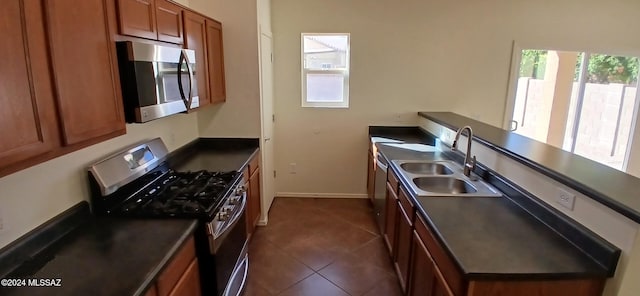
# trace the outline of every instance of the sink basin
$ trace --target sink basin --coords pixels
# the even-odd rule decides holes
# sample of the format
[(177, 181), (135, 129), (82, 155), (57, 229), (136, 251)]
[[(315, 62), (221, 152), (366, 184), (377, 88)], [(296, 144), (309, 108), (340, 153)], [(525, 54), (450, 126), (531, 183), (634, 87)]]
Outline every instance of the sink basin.
[(450, 175), (454, 172), (448, 167), (440, 163), (434, 162), (409, 162), (400, 164), (400, 168), (410, 173), (418, 174), (441, 175)]
[(473, 185), (466, 181), (461, 179), (450, 177), (418, 177), (413, 179), (413, 183), (420, 189), (428, 192), (450, 194), (459, 194), (476, 193), (477, 189)]
[(440, 159), (432, 160), (391, 160), (399, 171), (399, 177), (405, 181), (409, 189), (417, 196), (432, 197), (432, 196), (465, 197), (501, 197), (502, 193), (487, 183), (483, 181), (474, 174), (470, 177), (463, 174), (463, 167), (459, 164), (453, 161)]

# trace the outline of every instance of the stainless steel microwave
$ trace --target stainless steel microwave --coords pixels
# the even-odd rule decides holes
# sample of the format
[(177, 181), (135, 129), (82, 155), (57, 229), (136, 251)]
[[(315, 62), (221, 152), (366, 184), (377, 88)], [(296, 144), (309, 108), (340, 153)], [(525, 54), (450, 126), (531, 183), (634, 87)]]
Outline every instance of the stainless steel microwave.
[(126, 121), (141, 123), (189, 110), (199, 106), (199, 99), (197, 91), (197, 80), (195, 51), (186, 49), (128, 41), (116, 43), (121, 84), (124, 103)]

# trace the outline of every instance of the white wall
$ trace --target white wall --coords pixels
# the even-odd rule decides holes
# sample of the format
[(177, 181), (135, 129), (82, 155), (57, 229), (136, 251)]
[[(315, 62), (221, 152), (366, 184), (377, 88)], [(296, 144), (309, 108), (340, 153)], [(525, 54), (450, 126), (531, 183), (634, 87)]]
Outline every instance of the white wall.
[(160, 119), (143, 124), (127, 124), (127, 134), (54, 159), (4, 177), (0, 178), (0, 213), (2, 218), (3, 228), (0, 232), (0, 248), (79, 202), (83, 200), (89, 200), (90, 193), (87, 176), (87, 169), (89, 165), (125, 147), (147, 139), (161, 137), (171, 151), (193, 140), (198, 137), (197, 122), (197, 113), (187, 115), (182, 114)]
[[(371, 124), (382, 125), (415, 123), (414, 111), (452, 111), (498, 126), (502, 125), (513, 39), (536, 47), (628, 53), (640, 51), (640, 38), (635, 38), (640, 22), (636, 12), (640, 10), (640, 1), (623, 0), (503, 1), (498, 0), (482, 1), (465, 0), (459, 1), (411, 0), (400, 1), (336, 0), (280, 0), (272, 2), (272, 21), (274, 37), (275, 59), (276, 137), (279, 143), (276, 154), (278, 175), (277, 186), (280, 193), (334, 193), (365, 194), (366, 126)], [(300, 32), (351, 32), (351, 76), (350, 93), (351, 107), (347, 109), (305, 109), (300, 107)], [(297, 163), (297, 174), (289, 174), (289, 163)], [(394, 117), (398, 113), (402, 115), (399, 120)]]
[(197, 11), (222, 22), (227, 102), (207, 108), (199, 112), (198, 121), (200, 136), (205, 137), (251, 137), (256, 138), (260, 136), (260, 93), (259, 84), (257, 14), (256, 0), (189, 0), (189, 7)]

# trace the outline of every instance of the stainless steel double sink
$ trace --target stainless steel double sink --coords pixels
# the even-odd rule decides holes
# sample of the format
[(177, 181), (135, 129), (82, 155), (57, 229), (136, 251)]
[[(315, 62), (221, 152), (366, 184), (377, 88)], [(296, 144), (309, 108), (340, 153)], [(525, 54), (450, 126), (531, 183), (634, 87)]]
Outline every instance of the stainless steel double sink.
[(468, 177), (464, 175), (462, 166), (452, 161), (443, 160), (431, 161), (405, 160), (392, 160), (400, 169), (401, 177), (408, 181), (412, 191), (418, 196), (435, 196), (470, 197), (502, 197), (501, 193), (490, 185), (481, 180), (475, 176)]

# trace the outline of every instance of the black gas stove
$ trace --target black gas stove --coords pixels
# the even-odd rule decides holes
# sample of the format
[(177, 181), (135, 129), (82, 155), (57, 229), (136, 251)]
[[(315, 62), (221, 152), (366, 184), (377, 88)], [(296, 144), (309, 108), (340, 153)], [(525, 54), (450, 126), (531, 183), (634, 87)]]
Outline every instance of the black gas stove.
[(206, 171), (186, 172), (175, 171), (165, 162), (169, 152), (160, 138), (127, 148), (96, 163), (89, 167), (89, 180), (91, 188), (91, 206), (94, 213), (100, 215), (161, 219), (178, 218), (198, 219), (200, 223), (194, 235), (201, 279), (203, 295), (239, 295), (244, 288), (248, 267), (246, 221), (247, 196), (243, 174), (237, 171), (225, 172)]
[(240, 175), (237, 171), (226, 172), (212, 172), (208, 171), (188, 172), (177, 172), (170, 170), (148, 185), (108, 211), (118, 215), (148, 217), (206, 218), (211, 216), (229, 194), (235, 179)]

